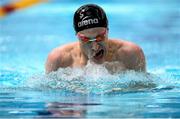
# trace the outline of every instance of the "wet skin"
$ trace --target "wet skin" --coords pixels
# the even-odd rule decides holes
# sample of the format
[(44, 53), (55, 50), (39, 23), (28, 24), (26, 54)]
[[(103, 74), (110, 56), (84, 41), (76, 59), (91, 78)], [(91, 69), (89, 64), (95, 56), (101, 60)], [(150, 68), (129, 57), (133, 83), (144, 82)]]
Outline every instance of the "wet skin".
[[(78, 42), (72, 43), (53, 49), (51, 53), (48, 56), (46, 63), (46, 73), (51, 73), (49, 72), (55, 71), (59, 68), (72, 67), (82, 67), (86, 66), (88, 62), (99, 64), (105, 64), (106, 68), (111, 72), (119, 72), (127, 70), (133, 70), (142, 72), (146, 72), (146, 68), (145, 57), (143, 52), (141, 48), (137, 45), (131, 42), (126, 41), (118, 39), (109, 39), (108, 36), (108, 31), (106, 28), (100, 27), (96, 27), (98, 28), (94, 28), (88, 29), (78, 32), (77, 37), (79, 40)], [(79, 37), (78, 34), (82, 34), (80, 35), (89, 38), (89, 40), (85, 39), (81, 39), (84, 37)], [(102, 34), (103, 31), (106, 31), (106, 33)], [(100, 35), (102, 37), (97, 37)]]

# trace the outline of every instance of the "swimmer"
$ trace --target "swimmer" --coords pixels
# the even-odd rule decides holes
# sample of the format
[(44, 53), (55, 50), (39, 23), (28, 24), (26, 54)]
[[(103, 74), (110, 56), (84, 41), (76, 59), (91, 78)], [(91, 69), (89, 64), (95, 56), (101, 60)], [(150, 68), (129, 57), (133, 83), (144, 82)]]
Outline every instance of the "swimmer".
[(73, 21), (74, 27), (78, 41), (73, 43), (67, 44), (56, 48), (52, 50), (48, 56), (46, 63), (46, 72), (47, 74), (53, 71), (55, 71), (59, 69), (57, 68), (76, 67), (85, 67), (88, 63), (89, 62), (100, 65), (102, 64), (106, 67), (108, 71), (113, 72), (117, 72), (129, 70), (132, 70), (140, 72), (146, 72), (146, 66), (145, 57), (143, 52), (141, 48), (137, 45), (131, 42), (119, 39), (112, 39), (108, 37), (109, 28), (108, 27), (108, 20), (106, 14), (103, 9), (99, 6), (94, 4), (87, 4), (82, 6), (74, 13), (74, 17)]

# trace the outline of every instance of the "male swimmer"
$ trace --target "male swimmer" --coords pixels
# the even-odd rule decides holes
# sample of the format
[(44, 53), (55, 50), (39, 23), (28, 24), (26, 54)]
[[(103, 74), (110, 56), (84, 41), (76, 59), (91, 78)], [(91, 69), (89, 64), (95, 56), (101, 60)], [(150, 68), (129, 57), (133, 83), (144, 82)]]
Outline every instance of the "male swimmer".
[(105, 66), (109, 72), (119, 72), (128, 70), (132, 70), (140, 72), (146, 72), (146, 66), (145, 57), (143, 52), (141, 48), (135, 44), (134, 43), (118, 39), (114, 39), (108, 38), (108, 20), (104, 11), (100, 6), (93, 4), (87, 4), (82, 6), (78, 9), (77, 10), (74, 15), (74, 27), (76, 34), (76, 35), (79, 40), (79, 41), (55, 48), (49, 55), (46, 62), (46, 73), (50, 73), (50, 72), (58, 70), (58, 68), (75, 67), (85, 67), (89, 61), (90, 62), (96, 64), (101, 64)]

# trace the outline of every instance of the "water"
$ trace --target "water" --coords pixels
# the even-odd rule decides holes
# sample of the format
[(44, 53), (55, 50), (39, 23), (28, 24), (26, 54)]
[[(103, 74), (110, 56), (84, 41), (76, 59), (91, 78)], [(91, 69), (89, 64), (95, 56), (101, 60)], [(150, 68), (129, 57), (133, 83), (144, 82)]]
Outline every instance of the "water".
[[(107, 13), (109, 20), (110, 29), (109, 36), (115, 38), (122, 38), (136, 43), (143, 48), (146, 57), (148, 74), (143, 74), (131, 71), (113, 75), (108, 73), (106, 69), (102, 66), (96, 65), (89, 65), (82, 69), (72, 69), (68, 68), (59, 70), (47, 76), (44, 73), (44, 66), (48, 53), (54, 48), (60, 45), (76, 41), (75, 33), (72, 27), (73, 12), (84, 2), (79, 1), (75, 2), (71, 1), (61, 1), (53, 0), (52, 2), (42, 4), (23, 10), (18, 11), (0, 20), (0, 110), (0, 118), (54, 118), (58, 117), (73, 118), (121, 118), (125, 117), (134, 118), (180, 118), (180, 95), (179, 91), (180, 87), (180, 54), (178, 50), (180, 49), (180, 44), (179, 40), (180, 36), (180, 16), (179, 1), (161, 1), (154, 0), (148, 3), (138, 0), (136, 2), (128, 1), (117, 1), (107, 2), (109, 1), (100, 2), (92, 1), (103, 7)], [(2, 4), (9, 2), (4, 0)]]

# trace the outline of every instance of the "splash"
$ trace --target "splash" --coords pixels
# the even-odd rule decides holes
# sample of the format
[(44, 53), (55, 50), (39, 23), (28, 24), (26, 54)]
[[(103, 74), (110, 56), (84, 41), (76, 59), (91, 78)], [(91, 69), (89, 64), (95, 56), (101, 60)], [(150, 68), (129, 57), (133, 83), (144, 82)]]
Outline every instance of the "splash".
[(154, 80), (155, 84), (156, 82), (157, 88), (156, 86), (155, 90), (173, 89), (178, 89), (179, 91), (180, 85), (180, 67), (176, 66), (165, 66), (163, 67), (154, 69), (151, 71), (150, 69), (150, 72), (156, 72), (154, 73), (156, 77), (160, 77), (159, 80)]
[(105, 65), (88, 64), (86, 67), (82, 68), (60, 68), (58, 71), (50, 73), (51, 74), (40, 76), (38, 75), (34, 76), (27, 80), (26, 85), (26, 86), (37, 89), (44, 90), (51, 90), (53, 89), (63, 91), (68, 91), (76, 93), (87, 94), (102, 94), (119, 92), (134, 91), (142, 91), (151, 89), (155, 87), (156, 85), (153, 81), (158, 78), (153, 75), (148, 74), (144, 73), (140, 73), (133, 71), (129, 71), (116, 74), (112, 74), (108, 72), (108, 70), (103, 66)]
[(107, 69), (106, 69), (104, 65), (98, 65), (89, 63), (86, 67), (82, 68), (63, 68), (65, 69), (60, 68), (58, 71), (45, 75), (42, 72), (38, 74), (30, 73), (26, 71), (22, 70), (17, 71), (16, 69), (4, 69), (0, 70), (0, 79), (1, 89), (4, 90), (8, 89), (13, 90), (21, 89), (25, 90), (37, 90), (44, 91), (49, 90), (47, 91), (57, 90), (59, 93), (66, 94), (70, 92), (77, 94), (110, 94), (126, 92), (152, 91), (156, 91), (173, 90), (171, 89), (179, 90), (180, 86), (180, 74), (179, 76), (180, 68), (178, 67), (164, 67), (156, 69), (150, 70), (149, 69), (150, 73), (140, 73), (133, 71), (129, 71), (113, 74), (109, 73)]

